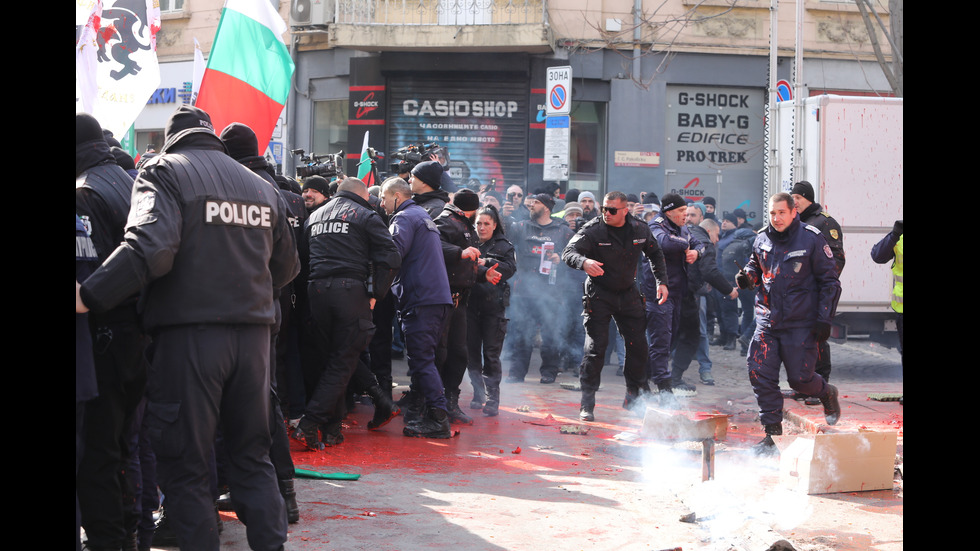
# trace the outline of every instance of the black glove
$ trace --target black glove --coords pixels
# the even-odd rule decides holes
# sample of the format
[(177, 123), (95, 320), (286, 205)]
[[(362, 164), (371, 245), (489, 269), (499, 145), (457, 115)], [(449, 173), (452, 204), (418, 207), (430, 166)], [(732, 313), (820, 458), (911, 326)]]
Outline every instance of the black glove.
[(743, 271), (745, 270), (740, 270), (736, 275), (735, 281), (739, 289), (745, 290), (754, 288), (752, 282), (749, 276)]
[(818, 322), (813, 325), (812, 332), (815, 336), (818, 342), (823, 342), (828, 340), (830, 336), (831, 332), (831, 324), (826, 322)]
[(901, 236), (903, 233), (903, 220), (896, 220), (893, 226), (893, 228), (892, 232), (898, 236)]

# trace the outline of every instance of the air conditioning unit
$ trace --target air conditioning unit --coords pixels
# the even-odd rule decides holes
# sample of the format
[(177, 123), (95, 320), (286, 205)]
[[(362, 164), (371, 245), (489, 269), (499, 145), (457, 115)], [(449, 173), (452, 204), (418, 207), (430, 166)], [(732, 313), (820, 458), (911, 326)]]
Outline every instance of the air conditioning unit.
[(325, 26), (333, 22), (335, 0), (294, 0), (290, 9), (290, 27)]

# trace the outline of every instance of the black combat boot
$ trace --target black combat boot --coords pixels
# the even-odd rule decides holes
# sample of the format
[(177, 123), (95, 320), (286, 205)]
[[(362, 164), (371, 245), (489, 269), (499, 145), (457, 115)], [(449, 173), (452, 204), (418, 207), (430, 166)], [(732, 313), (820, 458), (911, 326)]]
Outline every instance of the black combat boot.
[(451, 423), (458, 423), (472, 425), (473, 423), (473, 419), (464, 413), (459, 406), (458, 402), (460, 393), (458, 390), (452, 391), (445, 391), (447, 403), (448, 413)]
[(401, 410), (393, 401), (390, 395), (390, 391), (386, 393), (380, 386), (372, 386), (366, 391), (372, 399), (375, 409), (373, 418), (367, 423), (367, 429), (372, 430), (382, 427), (399, 414)]
[(826, 391), (824, 395), (820, 400), (824, 408), (825, 418), (828, 425), (835, 425), (839, 420), (841, 413), (841, 409), (838, 398), (839, 394), (838, 390), (835, 385), (826, 384)]
[(302, 441), (310, 450), (319, 451), (325, 449), (325, 444), (320, 440), (319, 431), (319, 425), (304, 416), (300, 421), (292, 436), (296, 439)]
[(405, 436), (415, 437), (447, 439), (452, 437), (452, 433), (449, 418), (447, 411), (439, 408), (427, 407), (423, 417), (406, 425), (402, 431)]
[(486, 388), (486, 401), (482, 409), (485, 416), (497, 416), (499, 412), (499, 386), (493, 387), (489, 384)]
[(280, 492), (284, 500), (287, 514), (287, 519), (289, 524), (297, 523), (299, 519), (299, 509), (294, 484), (294, 479), (284, 479), (278, 481)]
[(424, 414), (424, 398), (422, 394), (414, 390), (410, 390), (395, 404), (402, 408), (403, 414), (403, 420), (406, 425), (412, 422), (420, 420)]
[(782, 427), (781, 423), (776, 423), (772, 424), (765, 424), (764, 426), (766, 437), (751, 448), (756, 456), (769, 456), (778, 455), (778, 450), (772, 438), (773, 435), (782, 435)]

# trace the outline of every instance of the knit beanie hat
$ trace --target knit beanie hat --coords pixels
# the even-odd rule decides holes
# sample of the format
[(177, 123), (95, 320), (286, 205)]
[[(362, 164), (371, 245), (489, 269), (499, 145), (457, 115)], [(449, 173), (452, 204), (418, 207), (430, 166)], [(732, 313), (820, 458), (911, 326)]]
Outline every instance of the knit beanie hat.
[(258, 145), (257, 138), (253, 130), (245, 124), (235, 122), (230, 124), (221, 132), (220, 139), (224, 143), (228, 153), (233, 159), (240, 160), (247, 157), (254, 157), (258, 155)]
[(412, 169), (411, 174), (425, 183), (434, 189), (440, 189), (442, 176), (444, 171), (441, 165), (436, 161), (425, 161), (417, 165)]
[(314, 175), (305, 179), (303, 183), (303, 189), (313, 189), (326, 196), (330, 196), (329, 189), (329, 183), (323, 176)]
[(188, 104), (183, 104), (175, 110), (167, 122), (165, 128), (165, 143), (161, 151), (166, 152), (179, 140), (192, 133), (204, 133), (209, 134), (217, 138), (209, 115), (203, 110)]
[(791, 195), (800, 195), (812, 203), (814, 200), (814, 191), (812, 185), (807, 181), (800, 181), (793, 185), (791, 192)]
[(680, 195), (673, 193), (668, 193), (661, 198), (661, 211), (665, 213), (677, 208), (684, 206), (686, 206), (686, 201)]
[(550, 211), (554, 209), (555, 202), (553, 196), (546, 193), (540, 193), (532, 197), (546, 206)]
[(576, 212), (581, 215), (584, 214), (583, 208), (581, 207), (580, 203), (572, 201), (574, 202), (569, 202), (565, 204), (564, 212), (566, 215), (571, 212)]
[(475, 211), (479, 209), (480, 204), (478, 195), (470, 189), (465, 188), (456, 192), (453, 197), (452, 202), (456, 207), (465, 212)]

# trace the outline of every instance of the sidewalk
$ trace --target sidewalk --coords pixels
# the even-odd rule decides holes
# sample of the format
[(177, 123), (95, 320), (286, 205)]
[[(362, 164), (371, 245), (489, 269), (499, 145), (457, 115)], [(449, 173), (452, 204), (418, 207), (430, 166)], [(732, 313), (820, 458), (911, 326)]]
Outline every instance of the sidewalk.
[[(640, 436), (643, 419), (621, 408), (625, 387), (613, 364), (605, 366), (593, 424), (577, 420), (580, 392), (561, 387), (578, 380), (562, 374), (555, 385), (538, 384), (538, 358), (523, 384), (502, 384), (500, 416), (490, 418), (467, 408), (472, 397), (468, 379), (464, 380), (460, 404), (475, 418), (472, 426), (453, 425), (459, 435), (447, 441), (404, 438), (400, 416), (378, 431), (365, 430), (373, 408), (359, 404), (349, 417), (343, 445), (318, 452), (305, 451), (294, 441), (293, 457), (297, 467), (327, 473), (341, 472), (361, 475), (357, 481), (296, 479), (302, 519), (290, 528), (287, 550), (573, 550), (586, 549), (621, 550), (702, 549), (763, 551), (781, 538), (807, 550), (902, 550), (902, 481), (891, 490), (807, 496), (779, 488), (779, 458), (756, 458), (748, 449), (763, 437), (754, 396), (746, 376), (745, 360), (737, 352), (711, 347), (715, 386), (698, 385), (696, 363), (687, 371), (685, 379), (697, 385), (697, 396), (677, 399), (686, 411), (730, 414), (727, 438), (715, 442), (715, 479), (702, 481), (702, 445), (695, 442), (660, 442)], [(839, 387), (843, 416), (836, 427), (824, 426), (822, 408), (787, 399), (784, 429), (790, 435), (819, 431), (898, 430), (901, 456), (903, 405), (867, 400), (868, 394), (903, 392), (898, 352), (860, 343), (833, 347), (833, 382)], [(247, 549), (244, 528), (231, 513), (223, 513), (222, 549)], [(396, 383), (407, 385), (406, 363), (395, 361)], [(562, 433), (561, 426), (588, 428), (587, 435)]]

